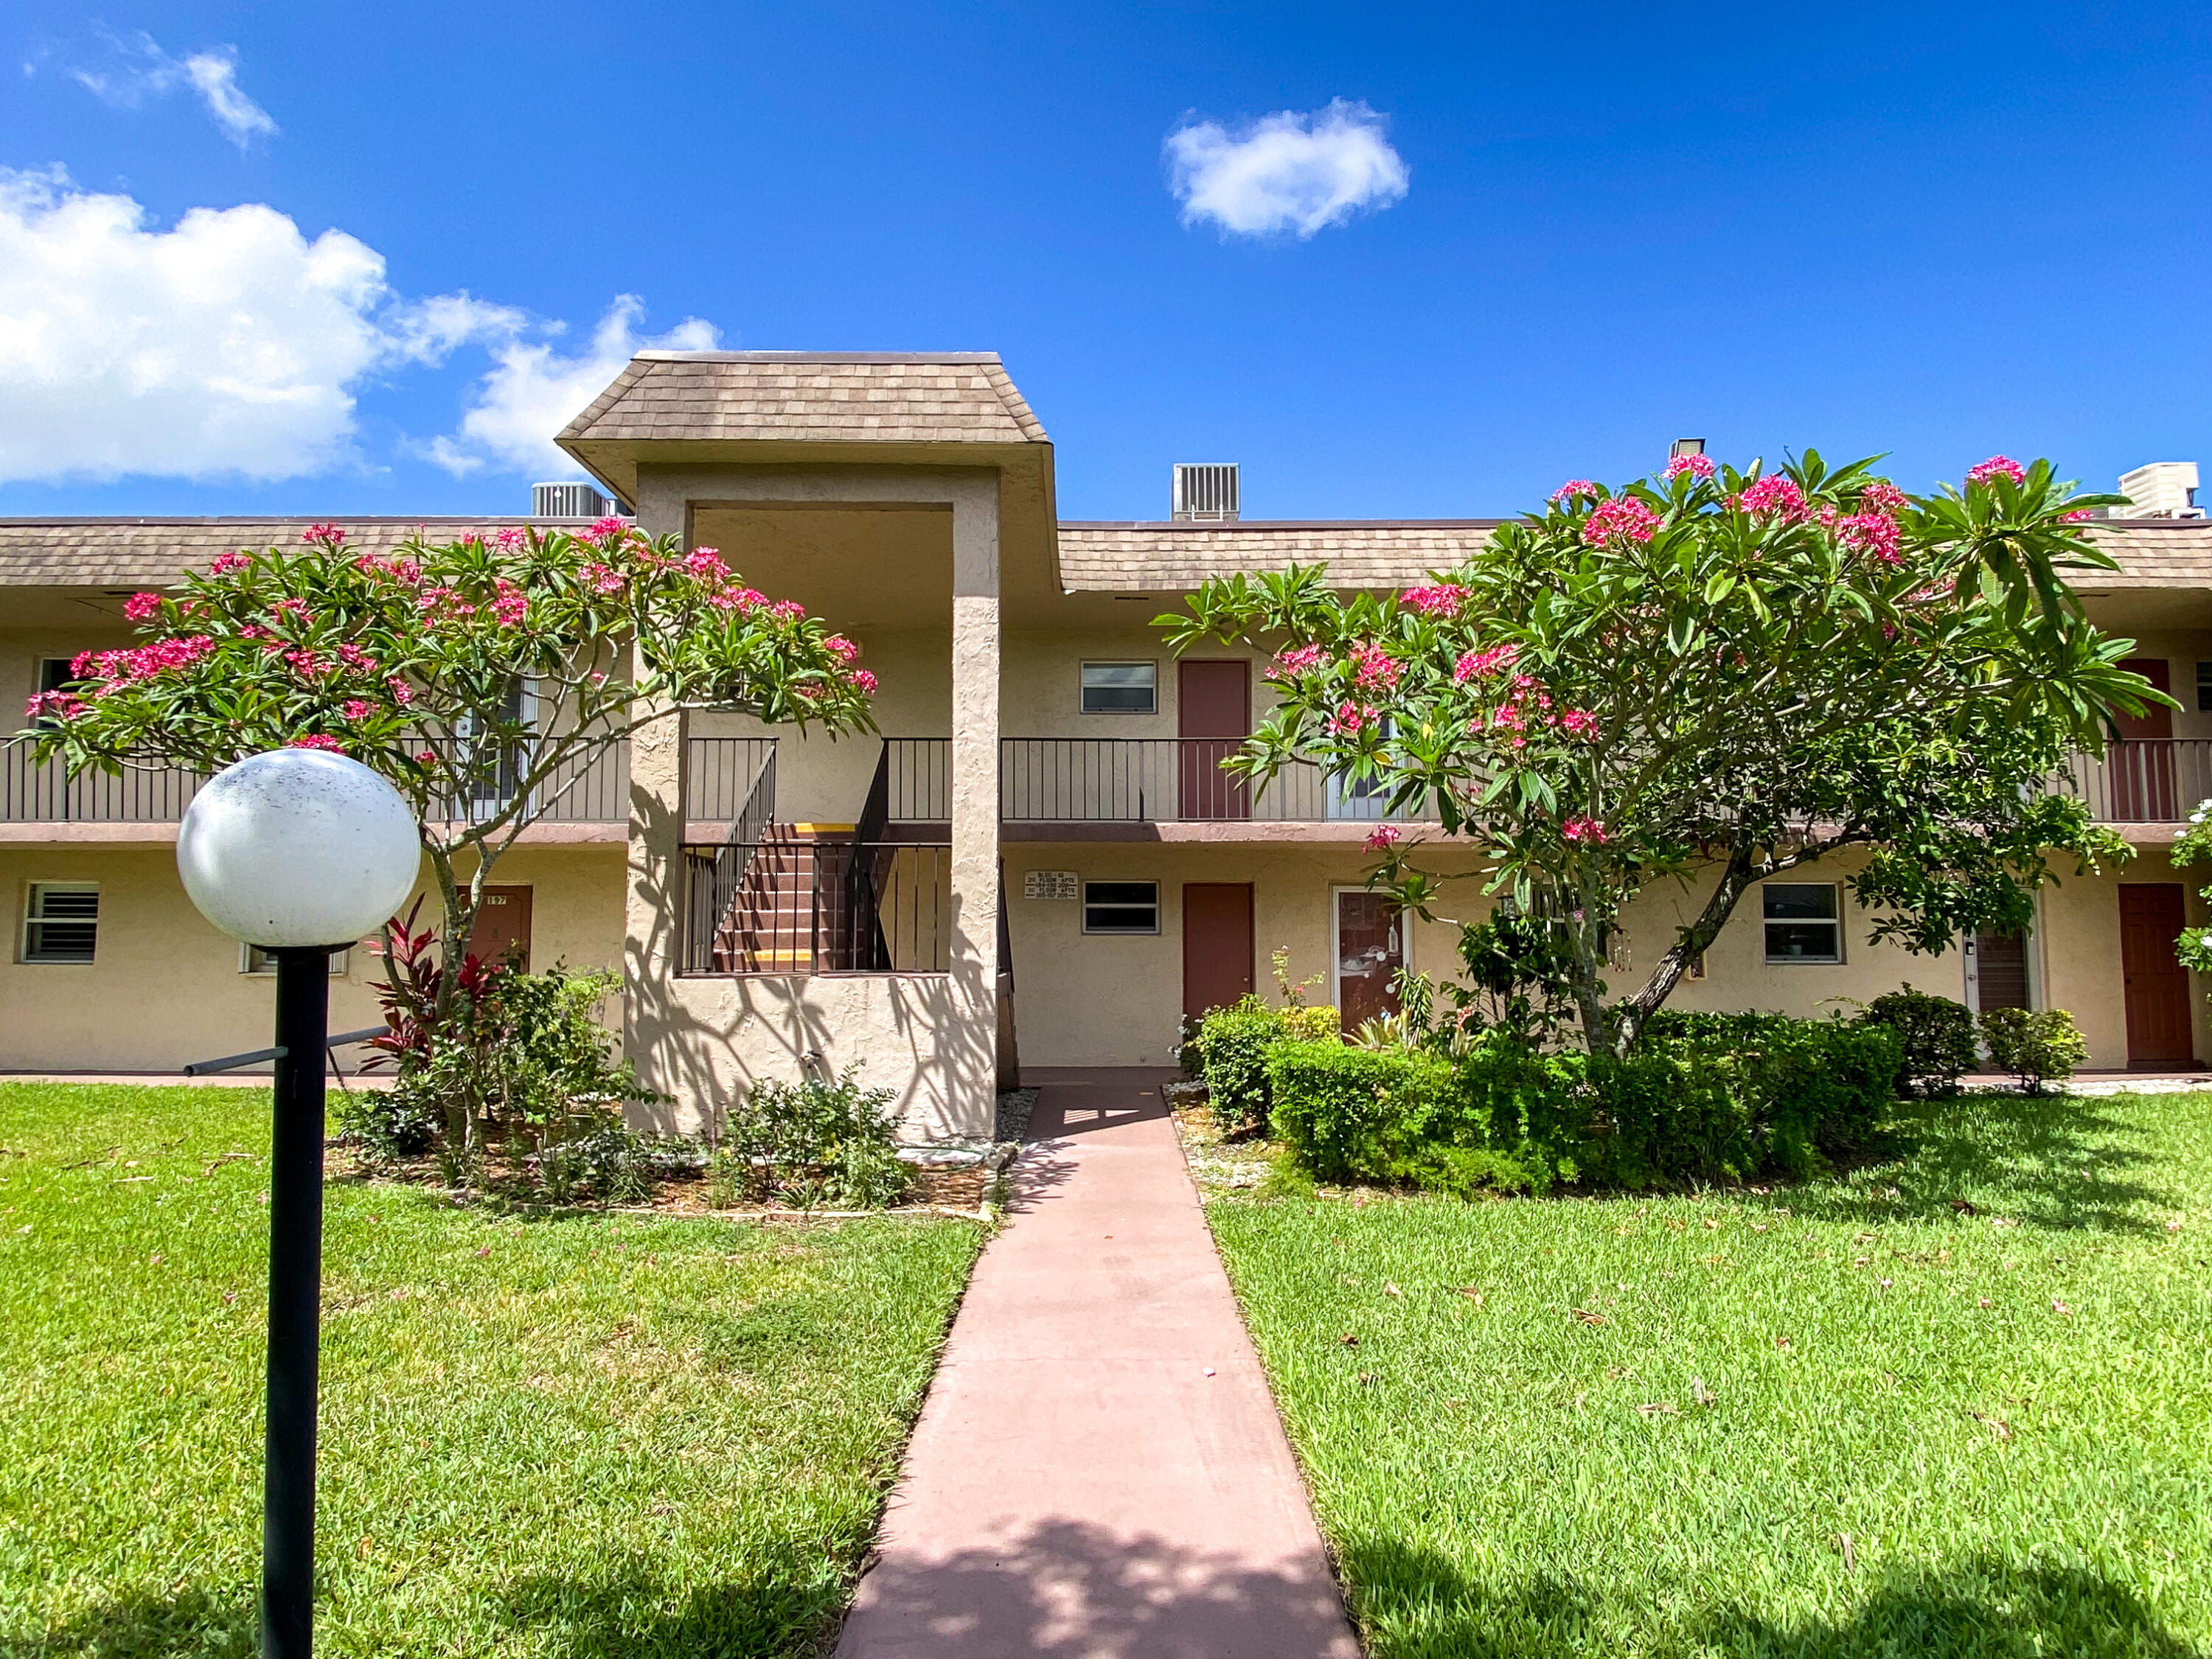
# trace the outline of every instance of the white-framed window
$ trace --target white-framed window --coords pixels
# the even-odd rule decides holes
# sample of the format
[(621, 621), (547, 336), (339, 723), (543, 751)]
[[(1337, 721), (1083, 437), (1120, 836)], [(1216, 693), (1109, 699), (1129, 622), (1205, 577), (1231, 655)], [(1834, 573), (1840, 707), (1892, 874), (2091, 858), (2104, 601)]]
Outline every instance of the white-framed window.
[(1158, 881), (1087, 881), (1083, 884), (1083, 933), (1095, 934), (1157, 934), (1159, 930), (1159, 889)]
[(1765, 961), (1770, 963), (1839, 963), (1844, 960), (1840, 912), (1840, 888), (1833, 884), (1796, 884), (1768, 882), (1761, 887)]
[(73, 882), (32, 882), (27, 887), (20, 960), (27, 963), (89, 963), (94, 961), (99, 911), (98, 884)]
[[(240, 973), (255, 975), (273, 975), (277, 969), (274, 951), (241, 942), (240, 948)], [(329, 974), (333, 977), (342, 977), (348, 972), (350, 950), (340, 949), (330, 953)]]
[(1158, 665), (1156, 662), (1084, 662), (1080, 667), (1081, 712), (1086, 714), (1152, 714), (1158, 711)]

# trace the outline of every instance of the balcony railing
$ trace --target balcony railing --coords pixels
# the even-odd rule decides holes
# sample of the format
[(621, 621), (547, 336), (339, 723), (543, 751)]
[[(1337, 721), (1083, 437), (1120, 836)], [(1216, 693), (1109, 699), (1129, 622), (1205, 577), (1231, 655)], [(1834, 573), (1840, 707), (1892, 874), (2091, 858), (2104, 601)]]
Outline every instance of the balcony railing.
[(748, 804), (755, 800), (763, 777), (769, 778), (769, 820), (773, 821), (773, 777), (777, 746), (775, 738), (692, 737), (686, 738), (683, 783), (683, 816), (687, 823), (732, 823), (745, 813)]
[(2070, 769), (2075, 789), (2087, 803), (2095, 821), (2115, 823), (2167, 823), (2182, 822), (2203, 802), (2212, 798), (2212, 738), (2128, 740), (2109, 744), (2102, 760), (2077, 756)]
[[(199, 773), (176, 768), (127, 768), (117, 776), (89, 770), (70, 780), (60, 759), (38, 763), (28, 738), (0, 738), (0, 823), (175, 823), (205, 779)], [(629, 810), (626, 747), (618, 746), (564, 762), (532, 786), (538, 807), (534, 822), (559, 823), (617, 823), (627, 822)], [(532, 768), (527, 752), (489, 758), (476, 785), (460, 796), (439, 803), (432, 816), (450, 822), (482, 822), (504, 809)], [(425, 747), (444, 747), (466, 742), (459, 739), (429, 739)]]
[(1269, 779), (1252, 782), (1220, 769), (1243, 745), (1236, 738), (1009, 738), (1001, 742), (1001, 817), (1009, 822), (1249, 822), (1289, 823), (1413, 821), (1429, 819), (1430, 812), (1390, 813), (1383, 792), (1373, 785), (1334, 776), (1311, 762), (1294, 762)]

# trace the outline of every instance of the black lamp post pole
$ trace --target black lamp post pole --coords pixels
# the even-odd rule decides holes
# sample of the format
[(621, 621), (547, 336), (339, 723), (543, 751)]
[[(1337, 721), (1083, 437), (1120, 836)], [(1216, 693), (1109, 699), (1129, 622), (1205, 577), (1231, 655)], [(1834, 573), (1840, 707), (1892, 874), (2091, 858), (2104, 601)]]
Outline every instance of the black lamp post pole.
[(276, 1023), (271, 1170), (263, 1588), (260, 1611), (261, 1651), (265, 1659), (310, 1659), (313, 1640), (315, 1478), (329, 947), (276, 950)]

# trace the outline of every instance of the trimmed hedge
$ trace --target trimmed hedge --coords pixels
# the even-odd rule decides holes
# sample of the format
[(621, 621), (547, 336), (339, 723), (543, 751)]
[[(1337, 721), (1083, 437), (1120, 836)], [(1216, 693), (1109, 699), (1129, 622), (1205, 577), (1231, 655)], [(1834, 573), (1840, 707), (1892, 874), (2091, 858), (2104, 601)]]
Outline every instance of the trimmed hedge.
[(1338, 1010), (1328, 1006), (1271, 1007), (1251, 994), (1233, 1005), (1208, 1012), (1200, 1025), (1197, 1041), (1210, 1110), (1221, 1133), (1233, 1136), (1255, 1133), (1267, 1121), (1270, 1102), (1267, 1067), (1270, 1050), (1285, 1041), (1336, 1041), (1340, 1024)]
[(1656, 1018), (1643, 1046), (1627, 1059), (1540, 1051), (1495, 1036), (1453, 1062), (1421, 1050), (1365, 1051), (1324, 1042), (1280, 1042), (1267, 1053), (1272, 1127), (1304, 1170), (1320, 1181), (1406, 1183), (1464, 1195), (1482, 1190), (1543, 1192), (1563, 1182), (1589, 1188), (1647, 1188), (1686, 1180), (1740, 1181), (1770, 1173), (1796, 1176), (1867, 1142), (1891, 1099), (1900, 1043), (1890, 1028), (1759, 1015), (1676, 1015)]

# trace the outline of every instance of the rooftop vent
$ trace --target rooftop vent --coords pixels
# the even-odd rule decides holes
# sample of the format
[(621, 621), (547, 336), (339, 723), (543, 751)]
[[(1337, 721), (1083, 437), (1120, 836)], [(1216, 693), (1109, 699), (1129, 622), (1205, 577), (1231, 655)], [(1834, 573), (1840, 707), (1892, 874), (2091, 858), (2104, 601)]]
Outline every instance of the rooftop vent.
[(1679, 438), (1672, 441), (1668, 453), (1669, 460), (1688, 456), (1702, 455), (1705, 452), (1706, 440), (1701, 437), (1691, 438)]
[(596, 519), (608, 515), (612, 503), (592, 485), (581, 483), (540, 483), (532, 485), (532, 516), (541, 518), (569, 518)]
[(1172, 516), (1175, 521), (1235, 522), (1239, 518), (1239, 482), (1237, 464), (1176, 464), (1173, 469)]
[(2121, 477), (2118, 492), (2129, 498), (2129, 506), (2112, 509), (2112, 517), (2133, 519), (2203, 519), (2205, 510), (2197, 505), (2198, 467), (2195, 462), (2164, 462), (2144, 465)]

